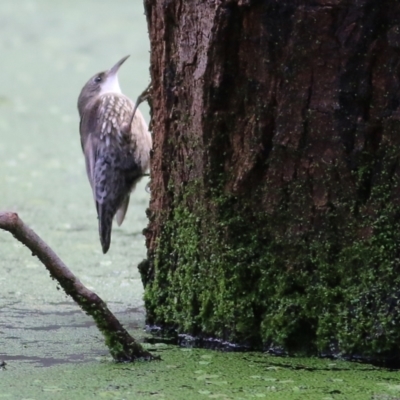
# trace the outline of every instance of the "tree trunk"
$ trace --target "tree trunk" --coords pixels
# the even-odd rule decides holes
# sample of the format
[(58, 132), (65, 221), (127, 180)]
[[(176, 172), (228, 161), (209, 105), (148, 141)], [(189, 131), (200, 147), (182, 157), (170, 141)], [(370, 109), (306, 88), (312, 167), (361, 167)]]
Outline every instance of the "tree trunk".
[(400, 59), (400, 3), (396, 0), (315, 0), (311, 1), (251, 0), (145, 0), (151, 44), (151, 74), (153, 85), (152, 126), (154, 137), (149, 225), (146, 231), (148, 259), (140, 265), (144, 286), (148, 323), (171, 327), (200, 337), (210, 336), (253, 346), (276, 346), (291, 351), (357, 354), (381, 356), (400, 351)]

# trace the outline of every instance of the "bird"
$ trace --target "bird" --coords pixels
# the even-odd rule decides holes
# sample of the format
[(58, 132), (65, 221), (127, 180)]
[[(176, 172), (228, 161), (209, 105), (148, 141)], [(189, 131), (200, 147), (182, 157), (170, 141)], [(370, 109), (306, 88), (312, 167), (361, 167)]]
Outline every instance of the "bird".
[(140, 179), (145, 176), (150, 166), (150, 154), (152, 146), (152, 139), (146, 123), (141, 112), (137, 108), (140, 103), (149, 97), (150, 86), (140, 95), (135, 103), (122, 93), (119, 83), (118, 76), (119, 69), (129, 56), (125, 56), (107, 71), (100, 72), (91, 77), (83, 87), (78, 98), (78, 110), (80, 118), (80, 136), (82, 150), (84, 154), (87, 174), (92, 190), (97, 212), (99, 233), (102, 250), (104, 254), (109, 250), (111, 239), (112, 224), (114, 216), (118, 225), (122, 224), (126, 214), (131, 193)]

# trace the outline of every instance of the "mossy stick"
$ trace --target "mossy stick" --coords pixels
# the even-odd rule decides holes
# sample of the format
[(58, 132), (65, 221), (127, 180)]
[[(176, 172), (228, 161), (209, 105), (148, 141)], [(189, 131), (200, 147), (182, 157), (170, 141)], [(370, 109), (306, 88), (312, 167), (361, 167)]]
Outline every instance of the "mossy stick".
[(17, 213), (11, 212), (0, 212), (0, 228), (9, 232), (19, 241), (31, 250), (33, 256), (37, 256), (50, 273), (51, 277), (57, 280), (68, 296), (71, 296), (75, 301), (88, 315), (92, 316), (98, 328), (105, 337), (105, 341), (114, 360), (121, 362), (130, 362), (139, 359), (151, 360), (155, 358), (140, 345), (125, 329), (108, 308), (105, 302), (96, 294), (86, 288), (47, 244), (31, 229), (20, 219)]

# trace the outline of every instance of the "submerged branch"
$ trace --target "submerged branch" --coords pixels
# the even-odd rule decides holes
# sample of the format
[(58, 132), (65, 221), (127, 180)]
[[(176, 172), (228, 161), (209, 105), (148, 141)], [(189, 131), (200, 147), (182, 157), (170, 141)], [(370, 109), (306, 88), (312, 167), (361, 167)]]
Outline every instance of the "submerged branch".
[(55, 253), (43, 240), (19, 218), (18, 214), (11, 212), (0, 212), (0, 228), (9, 232), (19, 241), (31, 250), (33, 256), (37, 256), (47, 269), (52, 277), (57, 280), (68, 296), (71, 296), (75, 301), (88, 315), (92, 316), (98, 328), (105, 337), (105, 341), (114, 360), (119, 361), (133, 361), (137, 359), (145, 359), (150, 360), (156, 358), (148, 352), (132, 337), (129, 334), (107, 307), (106, 303), (97, 295), (93, 292), (87, 289)]

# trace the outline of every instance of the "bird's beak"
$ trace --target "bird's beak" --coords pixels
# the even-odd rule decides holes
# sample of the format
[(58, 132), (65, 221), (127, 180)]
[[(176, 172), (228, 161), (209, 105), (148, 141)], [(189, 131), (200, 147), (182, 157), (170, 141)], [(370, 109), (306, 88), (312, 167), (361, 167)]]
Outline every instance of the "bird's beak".
[(129, 56), (130, 55), (126, 56), (116, 63), (109, 71), (109, 75), (116, 75), (120, 67), (129, 57)]

